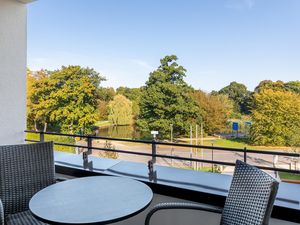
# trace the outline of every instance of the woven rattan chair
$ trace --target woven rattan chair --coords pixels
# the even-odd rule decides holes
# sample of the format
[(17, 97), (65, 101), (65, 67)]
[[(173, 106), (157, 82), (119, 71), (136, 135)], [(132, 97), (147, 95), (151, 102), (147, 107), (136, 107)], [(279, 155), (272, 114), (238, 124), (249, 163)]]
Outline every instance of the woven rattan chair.
[(217, 213), (222, 213), (220, 225), (267, 225), (271, 214), (279, 183), (269, 175), (258, 169), (243, 162), (238, 160), (235, 169), (230, 189), (223, 209), (213, 206), (202, 204), (178, 203), (162, 203), (157, 205), (150, 211), (146, 217), (145, 224), (149, 225), (152, 215), (159, 210), (174, 209), (189, 209), (200, 210)]
[(28, 144), (4, 146), (0, 146), (0, 224), (13, 225), (40, 225), (45, 223), (37, 221), (31, 214), (28, 209), (30, 200), (33, 195), (42, 189), (54, 183), (55, 181), (55, 175), (53, 146), (53, 142), (44, 142), (42, 143)]

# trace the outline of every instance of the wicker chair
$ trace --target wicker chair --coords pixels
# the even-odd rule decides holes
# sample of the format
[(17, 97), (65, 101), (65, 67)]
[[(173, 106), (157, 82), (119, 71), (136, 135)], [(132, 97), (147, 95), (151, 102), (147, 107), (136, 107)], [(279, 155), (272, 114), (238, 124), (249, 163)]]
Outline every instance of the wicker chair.
[(222, 213), (220, 225), (268, 225), (270, 217), (277, 192), (279, 183), (272, 177), (260, 170), (243, 162), (238, 160), (235, 169), (230, 189), (223, 209), (213, 206), (202, 204), (178, 203), (162, 203), (157, 205), (150, 211), (146, 217), (145, 224), (149, 225), (152, 215), (159, 210), (172, 209), (189, 209), (200, 210), (217, 213)]
[(0, 146), (0, 224), (3, 225), (40, 225), (45, 223), (40, 222), (33, 217), (28, 209), (29, 209), (29, 201), (34, 194), (40, 190), (54, 183), (55, 181), (55, 173), (53, 149), (53, 142), (44, 142), (42, 143), (28, 144), (5, 146)]

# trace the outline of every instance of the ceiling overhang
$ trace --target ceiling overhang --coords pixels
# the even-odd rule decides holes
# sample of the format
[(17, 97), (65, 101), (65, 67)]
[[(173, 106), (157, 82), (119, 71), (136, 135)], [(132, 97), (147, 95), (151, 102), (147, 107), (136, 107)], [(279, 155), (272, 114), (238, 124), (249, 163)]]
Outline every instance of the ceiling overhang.
[(16, 0), (18, 1), (26, 4), (29, 3), (36, 1), (37, 0)]

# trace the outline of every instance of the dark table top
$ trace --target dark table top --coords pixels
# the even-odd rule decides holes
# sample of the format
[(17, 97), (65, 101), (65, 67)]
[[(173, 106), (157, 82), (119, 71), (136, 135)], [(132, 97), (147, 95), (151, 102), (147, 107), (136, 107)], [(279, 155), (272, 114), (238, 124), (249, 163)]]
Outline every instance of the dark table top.
[(56, 224), (105, 224), (119, 221), (135, 215), (145, 209), (150, 203), (153, 197), (152, 191), (148, 186), (141, 182), (126, 178), (107, 176), (96, 176), (94, 177), (87, 177), (74, 179), (54, 184), (42, 190), (33, 196), (29, 204), (30, 210), (35, 217), (41, 221), (55, 225)]

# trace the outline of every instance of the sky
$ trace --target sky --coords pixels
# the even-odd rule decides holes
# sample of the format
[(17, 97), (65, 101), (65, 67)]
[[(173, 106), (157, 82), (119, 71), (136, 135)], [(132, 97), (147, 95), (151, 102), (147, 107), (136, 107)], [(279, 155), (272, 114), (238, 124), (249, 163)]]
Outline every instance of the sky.
[(39, 0), (28, 5), (28, 67), (32, 70), (46, 69), (51, 70), (58, 69), (63, 65), (78, 65), (91, 67), (108, 79), (101, 86), (116, 88), (120, 86), (139, 87), (145, 84), (151, 71), (155, 70), (159, 65), (159, 60), (170, 53), (178, 56), (178, 63), (187, 69), (186, 81), (195, 88), (207, 91), (218, 90), (232, 82), (236, 81), (244, 84), (252, 91), (261, 80), (300, 80), (300, 0), (294, 0)]

